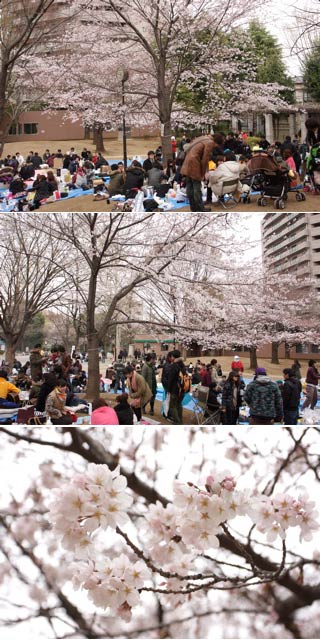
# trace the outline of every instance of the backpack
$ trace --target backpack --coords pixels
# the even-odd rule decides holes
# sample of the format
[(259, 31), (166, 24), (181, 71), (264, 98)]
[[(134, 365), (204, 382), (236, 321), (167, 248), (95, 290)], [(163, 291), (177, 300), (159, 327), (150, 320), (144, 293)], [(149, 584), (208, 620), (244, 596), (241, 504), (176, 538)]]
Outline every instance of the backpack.
[(179, 370), (178, 379), (178, 385), (182, 394), (183, 393), (184, 394), (190, 392), (191, 388), (191, 379), (188, 374), (187, 372), (183, 372), (182, 370)]

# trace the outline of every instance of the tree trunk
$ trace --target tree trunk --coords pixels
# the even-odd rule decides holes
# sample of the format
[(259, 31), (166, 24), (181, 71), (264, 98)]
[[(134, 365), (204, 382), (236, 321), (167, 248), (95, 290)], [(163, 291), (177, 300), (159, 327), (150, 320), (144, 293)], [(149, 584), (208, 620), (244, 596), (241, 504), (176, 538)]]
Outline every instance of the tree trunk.
[(272, 344), (272, 350), (271, 363), (274, 364), (280, 364), (278, 353), (279, 343), (273, 341)]
[(102, 125), (98, 125), (94, 127), (94, 136), (93, 141), (96, 146), (96, 153), (101, 152), (101, 153), (105, 152), (103, 133), (104, 130)]
[(257, 358), (257, 349), (256, 347), (252, 347), (251, 349), (250, 347), (250, 369), (256, 370), (254, 369), (256, 369), (258, 365)]
[(88, 382), (87, 387), (86, 398), (89, 402), (93, 402), (99, 398), (99, 379), (100, 375), (99, 366), (99, 344), (97, 332), (87, 335), (88, 347)]
[(88, 354), (88, 380), (86, 398), (91, 402), (99, 398), (99, 378), (100, 374), (99, 367), (99, 344), (98, 333), (95, 326), (96, 289), (97, 285), (98, 266), (95, 263), (97, 258), (93, 258), (94, 264), (92, 268), (89, 284), (87, 307), (87, 332)]
[(12, 370), (15, 358), (16, 347), (16, 343), (11, 340), (10, 341), (10, 337), (4, 335), (4, 338), (6, 342), (5, 359), (6, 362), (8, 362), (10, 371)]
[(163, 157), (163, 166), (166, 166), (167, 162), (168, 159), (172, 159), (171, 135), (171, 123), (172, 122), (169, 121), (162, 123), (162, 130), (161, 141)]
[(286, 359), (290, 359), (291, 357), (290, 349), (290, 345), (286, 342), (285, 343), (285, 357)]
[(171, 135), (172, 135), (171, 122), (171, 115), (170, 96), (166, 87), (165, 74), (166, 73), (165, 64), (163, 64), (158, 72), (158, 95), (159, 113), (161, 125), (161, 141), (163, 157), (163, 164), (165, 167), (167, 160), (172, 158)]

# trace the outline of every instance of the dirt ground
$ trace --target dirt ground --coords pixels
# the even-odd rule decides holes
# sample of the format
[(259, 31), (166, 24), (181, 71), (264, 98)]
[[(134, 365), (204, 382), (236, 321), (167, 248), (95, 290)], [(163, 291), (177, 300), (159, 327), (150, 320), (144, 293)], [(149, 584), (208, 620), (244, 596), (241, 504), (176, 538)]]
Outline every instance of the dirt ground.
[[(59, 148), (64, 152), (68, 151), (72, 145), (79, 154), (85, 146), (92, 151), (96, 150), (94, 144), (89, 140), (45, 141), (30, 141), (24, 142), (13, 142), (5, 144), (4, 155), (8, 153), (13, 154), (19, 151), (22, 155), (26, 156), (30, 150), (37, 151), (42, 155), (47, 148), (51, 151), (55, 151)], [(86, 212), (87, 211), (112, 211), (114, 204), (108, 204), (104, 201), (93, 201), (93, 195), (85, 195), (74, 199), (66, 200), (62, 200), (41, 207), (40, 211)], [(286, 203), (285, 211), (289, 212), (302, 211), (314, 212), (319, 211), (320, 205), (320, 196), (316, 196), (306, 193), (306, 202), (297, 202), (294, 193), (289, 195), (288, 200)], [(154, 137), (152, 138), (138, 138), (128, 139), (128, 157), (131, 158), (135, 155), (146, 156), (148, 151), (157, 147), (160, 143), (160, 138)], [(253, 196), (249, 204), (238, 204), (228, 210), (242, 213), (258, 211), (262, 212), (275, 211), (272, 202), (265, 207), (259, 207), (257, 204), (257, 196)], [(105, 140), (105, 146), (106, 150), (104, 154), (107, 159), (117, 159), (122, 157), (122, 142), (116, 138), (109, 140)], [(212, 205), (212, 212), (223, 210), (221, 205)], [(177, 210), (182, 212), (186, 212), (190, 211), (189, 206)]]
[[(114, 203), (108, 204), (104, 201), (94, 201), (94, 195), (85, 195), (80, 197), (68, 200), (61, 200), (58, 202), (45, 205), (41, 207), (39, 211), (87, 212), (88, 211), (112, 211), (114, 207)], [(295, 212), (317, 212), (320, 208), (320, 196), (314, 196), (306, 194), (307, 198), (305, 202), (296, 202), (294, 194), (290, 194), (285, 208), (286, 213)], [(255, 195), (249, 204), (239, 204), (231, 208), (228, 207), (227, 211), (241, 213), (252, 213), (256, 211), (260, 213), (271, 211), (277, 211), (272, 204), (265, 207), (259, 207), (257, 204), (257, 198)], [(222, 205), (212, 205), (211, 208), (212, 213), (224, 211)], [(182, 212), (190, 212), (189, 206), (176, 210)]]
[[(258, 358), (258, 366), (266, 368), (268, 374), (273, 380), (282, 379), (282, 373), (284, 368), (289, 367), (293, 364), (293, 360), (285, 359), (281, 359), (280, 364), (276, 365), (270, 363), (270, 359)], [(197, 424), (196, 414), (194, 412), (187, 409), (183, 409), (183, 425), (192, 425)], [(161, 411), (162, 403), (156, 399), (155, 404), (155, 408), (153, 419), (162, 424), (167, 425), (171, 424), (161, 415)], [(220, 363), (224, 374), (228, 374), (230, 370), (230, 365), (233, 359), (229, 356), (225, 356), (221, 357), (217, 357), (218, 362)], [(252, 379), (253, 372), (249, 367), (250, 363), (249, 358), (240, 356), (244, 366), (244, 377)], [(110, 406), (115, 405), (115, 394), (106, 393), (102, 394)], [(302, 377), (304, 377), (307, 369), (307, 361), (304, 365), (302, 362)], [(208, 356), (204, 357), (201, 357), (201, 361), (208, 363), (212, 358), (212, 356)], [(185, 359), (186, 365), (190, 362), (195, 363), (198, 358)], [(148, 413), (144, 415), (148, 418)]]
[[(64, 154), (73, 146), (76, 152), (80, 154), (84, 147), (91, 151), (95, 151), (95, 145), (89, 140), (85, 140), (41, 141), (11, 142), (5, 144), (3, 155), (12, 154), (19, 152), (26, 158), (30, 150), (36, 151), (42, 155), (48, 147), (51, 152), (55, 152), (60, 148)], [(131, 158), (135, 155), (139, 155), (146, 156), (149, 150), (155, 150), (161, 143), (160, 138), (156, 137), (144, 138), (132, 138), (127, 140), (127, 149), (128, 157)], [(108, 159), (117, 159), (122, 157), (122, 141), (116, 139), (105, 139), (105, 152), (102, 154)]]

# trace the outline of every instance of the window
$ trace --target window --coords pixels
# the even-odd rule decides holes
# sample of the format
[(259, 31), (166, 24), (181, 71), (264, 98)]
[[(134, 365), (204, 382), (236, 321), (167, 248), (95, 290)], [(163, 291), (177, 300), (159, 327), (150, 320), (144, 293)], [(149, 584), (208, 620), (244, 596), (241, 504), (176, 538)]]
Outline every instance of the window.
[(311, 347), (311, 353), (319, 354), (317, 353), (319, 353), (319, 349), (318, 345), (312, 344)]
[(309, 350), (308, 344), (304, 343), (301, 343), (296, 345), (296, 353), (304, 354), (308, 354)]
[(166, 343), (161, 343), (161, 351), (168, 351), (169, 349), (169, 345)]
[(21, 123), (16, 123), (11, 126), (9, 131), (9, 135), (14, 135), (14, 136), (23, 134), (22, 133), (22, 127)]
[(38, 124), (36, 123), (25, 123), (24, 126), (24, 134), (37, 134), (38, 132)]

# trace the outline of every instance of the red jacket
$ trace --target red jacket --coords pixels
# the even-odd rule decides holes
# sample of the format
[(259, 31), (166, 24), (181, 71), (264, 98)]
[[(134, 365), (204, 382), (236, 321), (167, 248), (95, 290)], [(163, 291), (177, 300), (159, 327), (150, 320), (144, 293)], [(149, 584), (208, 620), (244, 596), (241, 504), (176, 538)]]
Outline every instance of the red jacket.
[(233, 361), (231, 364), (231, 370), (237, 370), (241, 371), (242, 374), (244, 370), (244, 368), (243, 363), (239, 360), (237, 361)]

